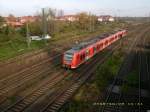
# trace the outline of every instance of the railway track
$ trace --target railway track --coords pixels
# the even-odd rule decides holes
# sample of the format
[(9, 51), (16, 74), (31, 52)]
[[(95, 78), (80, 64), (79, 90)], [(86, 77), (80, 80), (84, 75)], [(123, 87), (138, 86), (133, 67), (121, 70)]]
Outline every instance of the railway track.
[[(48, 46), (50, 47), (43, 49), (42, 49), (38, 51), (35, 51), (35, 53), (30, 53), (26, 55), (26, 54), (21, 55), (16, 58), (12, 59), (9, 59), (9, 61), (0, 62), (0, 72), (5, 73), (0, 75), (0, 79), (2, 79), (6, 77), (7, 75), (11, 75), (17, 73), (15, 72), (21, 71), (29, 67), (35, 65), (33, 64), (38, 64), (37, 62), (38, 60), (34, 59), (32, 61), (32, 58), (36, 58), (35, 57), (39, 59), (39, 60), (40, 61), (47, 60), (47, 59), (52, 57), (52, 58), (56, 56), (54, 55), (60, 55), (60, 51), (62, 52), (64, 51), (71, 46), (73, 45), (71, 44), (75, 42), (74, 41), (70, 42), (69, 43), (69, 39), (68, 37), (67, 42), (63, 40), (63, 44), (62, 42), (61, 45), (53, 43), (51, 44), (53, 47)], [(82, 36), (82, 38), (80, 38), (80, 42), (81, 41), (91, 38), (91, 36)], [(75, 40), (77, 39), (76, 36), (72, 39)], [(23, 60), (25, 60), (28, 59), (29, 63), (25, 61)], [(50, 53), (46, 51), (48, 51), (53, 51)], [(9, 71), (7, 71), (7, 70), (9, 66)], [(80, 35), (78, 38), (81, 37)], [(92, 33), (91, 35), (93, 35)], [(98, 35), (97, 33), (96, 35)]]
[[(140, 103), (143, 102), (145, 103), (145, 101), (144, 100), (142, 94), (142, 89), (145, 89), (149, 91), (148, 89), (150, 89), (147, 87), (147, 83), (149, 86), (149, 80), (150, 82), (149, 75), (150, 77), (149, 69), (150, 71), (148, 60), (147, 62), (148, 58), (147, 52), (145, 52), (146, 50), (145, 46), (147, 45), (147, 41), (149, 41), (148, 39), (149, 35), (146, 35), (149, 34), (150, 33), (146, 33), (148, 34), (144, 34), (147, 36), (144, 36), (146, 37), (142, 39), (143, 41), (141, 42), (139, 47), (140, 47), (137, 52), (138, 57), (138, 61), (139, 77), (139, 95), (138, 99)], [(145, 110), (148, 109), (146, 110), (150, 109), (150, 105), (148, 103), (149, 108), (147, 108), (146, 103), (146, 104), (145, 104), (146, 108), (144, 108), (139, 105), (139, 111)]]
[(11, 105), (5, 110), (2, 112), (21, 112), (26, 108), (29, 106), (45, 93), (47, 91), (49, 91), (58, 84), (59, 84), (59, 82), (63, 80), (65, 77), (66, 76), (61, 74), (65, 73), (64, 74), (67, 72), (62, 72), (64, 73), (60, 72), (62, 73), (57, 73), (57, 76), (56, 74), (48, 80), (46, 81), (41, 85), (37, 88), (33, 90), (28, 94), (25, 96), (24, 96), (15, 103)]
[[(45, 65), (51, 63), (48, 61), (55, 60), (57, 58), (61, 59), (60, 57), (61, 55), (59, 54), (57, 55), (56, 56), (45, 60), (40, 63), (38, 63), (30, 67), (28, 67), (22, 70), (21, 71), (6, 77), (0, 80), (0, 96), (6, 93), (7, 93), (12, 90), (18, 87), (19, 87), (24, 84), (28, 81), (36, 78), (36, 79), (39, 77), (36, 77), (42, 74), (46, 74), (46, 71), (51, 71), (48, 69), (49, 65), (47, 66), (45, 66)], [(44, 65), (44, 67), (42, 69), (41, 66)], [(55, 67), (51, 68), (52, 69)], [(35, 74), (37, 75), (32, 75)], [(8, 64), (10, 64), (9, 62)], [(40, 73), (39, 71), (40, 69)], [(45, 72), (42, 72), (43, 71)]]
[[(19, 77), (23, 75), (28, 75), (24, 73), (28, 72), (27, 73), (29, 74), (30, 73), (33, 71), (33, 73), (37, 71), (35, 70), (42, 69), (47, 66), (49, 66), (50, 66), (50, 64), (52, 60), (60, 57), (62, 55), (58, 55), (53, 58), (50, 58), (43, 61), (39, 63), (25, 69), (23, 69), (23, 70), (11, 75), (4, 78), (0, 80), (0, 86), (4, 85), (2, 84), (7, 84), (4, 82), (9, 82), (9, 84), (11, 80), (12, 82), (14, 78), (15, 79), (17, 77)], [(53, 66), (60, 64), (60, 61), (58, 64), (58, 62)], [(45, 65), (46, 65), (46, 66), (42, 66)]]
[[(6, 79), (1, 80), (0, 83), (1, 84), (0, 87), (0, 94), (1, 98), (0, 100), (0, 104), (4, 102), (6, 99), (7, 101), (7, 97), (11, 95), (7, 95), (9, 94), (13, 95), (13, 93), (15, 93), (19, 91), (20, 89), (20, 91), (27, 87), (29, 85), (31, 85), (36, 82), (43, 77), (49, 76), (47, 75), (49, 74), (53, 75), (53, 72), (60, 68), (60, 66), (59, 68), (60, 63), (56, 63), (55, 66), (51, 66), (51, 70), (49, 67), (50, 67), (49, 64), (49, 60), (50, 62), (49, 58), (47, 61), (46, 59), (46, 63), (43, 63), (43, 62), (39, 64), (34, 66), (34, 67), (29, 69), (29, 71), (25, 71), (19, 74), (15, 74), (17, 75), (13, 77), (9, 77), (9, 81), (8, 78)], [(41, 65), (44, 64), (44, 66), (42, 69)]]
[[(72, 85), (76, 87), (73, 88), (71, 87), (67, 90), (65, 91), (68, 91), (63, 94), (62, 92), (63, 95), (60, 95), (60, 97), (54, 101), (50, 102), (42, 111), (42, 112), (45, 111), (55, 111), (59, 110), (62, 105), (69, 100), (66, 99), (69, 98), (73, 95), (74, 91), (76, 91), (76, 88), (80, 87), (84, 82), (85, 83), (86, 80), (82, 81), (82, 84), (80, 84), (78, 86), (78, 82), (74, 83), (77, 85)], [(99, 64), (97, 64), (97, 65), (104, 62), (104, 60), (105, 60), (111, 55), (112, 51), (109, 52), (111, 53), (104, 57), (99, 63), (98, 62), (98, 60), (102, 59), (100, 58), (99, 58), (96, 60), (91, 63), (93, 64), (91, 64), (87, 67), (86, 65), (86, 68), (81, 68), (85, 71), (80, 70), (82, 71), (79, 71), (83, 73), (81, 73), (82, 75), (80, 76), (85, 76), (82, 78), (88, 79), (96, 68), (97, 66), (94, 64), (97, 63)], [(74, 75), (76, 76), (75, 73)], [(94, 67), (95, 65), (96, 67)], [(93, 70), (92, 68), (93, 66)], [(118, 49), (118, 46), (117, 47)]]
[(56, 98), (56, 100), (53, 101), (51, 98), (50, 102), (52, 103), (49, 103), (47, 107), (46, 106), (45, 110), (40, 110), (43, 111), (51, 110), (52, 112), (52, 110), (55, 111), (59, 110), (59, 109), (67, 100), (68, 97), (69, 99), (72, 94), (72, 92), (73, 94), (75, 90), (79, 87), (77, 82), (75, 83), (78, 85), (71, 85), (73, 86), (66, 90), (68, 92), (65, 92), (62, 90), (61, 89), (59, 93), (58, 91), (59, 95), (57, 93), (55, 97), (55, 95), (53, 96), (54, 100), (56, 96), (57, 97), (58, 97), (60, 98)]
[[(7, 77), (1, 79), (0, 82), (0, 86), (2, 83), (2, 85), (6, 84), (9, 85), (10, 85), (10, 82), (14, 81), (15, 82), (17, 80), (18, 81), (17, 79), (15, 80), (12, 79), (14, 79), (18, 76), (17, 75), (19, 76), (17, 77), (23, 76), (25, 72), (30, 70), (31, 71), (30, 69), (35, 67), (40, 66), (45, 63), (46, 63), (50, 60), (57, 58), (60, 58), (60, 54), (59, 54), (54, 57), (47, 59), (40, 63), (33, 65), (22, 70), (9, 76), (5, 76)], [(9, 84), (5, 83), (8, 82), (9, 82)], [(30, 74), (29, 72), (28, 74)], [(5, 88), (4, 86), (3, 88)], [(42, 52), (42, 51), (41, 50), (41, 52)], [(8, 62), (8, 64), (9, 64), (9, 63)], [(32, 71), (33, 71), (33, 70), (32, 69)], [(20, 73), (20, 76), (19, 75)], [(5, 86), (6, 86), (7, 85), (5, 85)], [(2, 89), (2, 88), (1, 87), (1, 89)]]
[[(32, 104), (36, 99), (33, 97), (38, 96), (40, 93), (37, 92), (37, 95), (36, 92), (34, 94), (31, 94), (31, 96), (30, 97), (24, 97), (24, 100), (23, 99), (19, 101), (13, 105), (7, 108), (6, 110), (3, 112), (8, 111), (9, 112), (9, 111), (15, 111), (15, 112), (23, 111), (25, 108), (28, 107), (29, 105)], [(73, 87), (78, 87), (78, 86), (73, 86)], [(44, 93), (45, 90), (42, 93)], [(27, 104), (26, 102), (28, 102)], [(81, 75), (82, 76), (83, 74)], [(59, 81), (56, 81), (59, 82)], [(70, 83), (69, 86), (70, 86)], [(32, 99), (30, 100), (30, 99)], [(25, 101), (23, 102), (23, 101)], [(49, 88), (49, 87), (48, 87)], [(35, 95), (34, 95), (35, 94)], [(37, 97), (36, 97), (37, 98)], [(25, 103), (24, 102), (25, 102)], [(32, 102), (32, 103), (31, 102)], [(30, 104), (29, 104), (30, 103)]]
[[(49, 104), (42, 110), (39, 112), (46, 112), (44, 111), (49, 112), (54, 112), (59, 110), (64, 103), (68, 101), (67, 99), (70, 98), (70, 95), (71, 97), (74, 92), (72, 92), (76, 90), (76, 88), (81, 87), (77, 85), (79, 84), (77, 82), (75, 86), (74, 84), (71, 88), (70, 86), (70, 89), (67, 90), (66, 93), (62, 94), (64, 93), (61, 94), (60, 92), (61, 96), (60, 94), (61, 97), (57, 98), (59, 99), (55, 98), (57, 99), (53, 101), (54, 100), (50, 100)], [(86, 68), (84, 69), (87, 71), (88, 71), (88, 67), (87, 70), (86, 69)], [(121, 99), (121, 95), (120, 93), (120, 97)], [(118, 94), (117, 97), (118, 99)], [(83, 74), (85, 74), (84, 72)], [(86, 74), (88, 74), (87, 72)], [(57, 97), (58, 97), (57, 95), (56, 98)]]
[[(25, 105), (24, 106), (22, 106), (22, 108), (25, 108), (28, 107), (31, 103), (38, 99), (34, 99), (34, 101), (32, 100), (32, 101), (27, 100), (27, 102), (30, 102), (28, 104), (26, 104), (26, 106)], [(72, 89), (70, 89), (70, 91), (73, 91), (77, 89), (73, 89), (73, 88), (78, 88), (78, 86), (73, 86), (73, 88)], [(69, 95), (66, 95), (66, 98), (69, 98)], [(16, 106), (16, 108), (18, 108), (19, 109), (19, 107)], [(45, 91), (41, 92), (44, 93)], [(78, 83), (81, 84), (81, 83)], [(20, 106), (21, 109), (21, 106)], [(10, 110), (8, 109), (10, 111), (11, 109)], [(57, 82), (57, 81), (56, 81)], [(49, 85), (50, 86), (50, 85)], [(53, 86), (54, 86), (54, 85)], [(40, 94), (40, 93), (39, 93)], [(35, 95), (36, 96), (36, 95)], [(36, 97), (37, 98), (37, 97)], [(32, 98), (31, 98), (32, 99)], [(18, 103), (19, 104), (19, 103)], [(22, 104), (23, 105), (23, 104)], [(12, 108), (12, 107), (11, 107)], [(24, 109), (23, 110), (24, 110)], [(18, 110), (19, 111), (19, 110)]]
[[(71, 75), (73, 76), (72, 79), (71, 79), (65, 83), (68, 83), (66, 84), (65, 84), (57, 89), (52, 95), (48, 95), (50, 96), (50, 98), (46, 98), (47, 101), (48, 99), (47, 105), (49, 105), (53, 103), (59, 98), (61, 98), (61, 102), (63, 97), (64, 100), (67, 100), (64, 98), (69, 98), (70, 96), (68, 95), (70, 95), (75, 91), (77, 90), (75, 89), (78, 89), (80, 82), (79, 84), (78, 79), (84, 74), (80, 74), (76, 73)], [(84, 68), (85, 67), (81, 67), (80, 70)], [(31, 110), (26, 111), (29, 112), (31, 112)], [(32, 110), (34, 111), (36, 110)], [(36, 111), (37, 112), (39, 110)]]
[[(127, 100), (125, 98), (123, 99), (124, 96), (121, 91), (116, 92), (118, 93), (114, 93), (118, 90), (119, 90), (119, 86), (123, 86), (125, 83), (124, 78), (126, 73), (127, 74), (130, 70), (130, 64), (129, 66), (130, 59), (131, 58), (132, 60), (134, 57), (134, 55), (133, 55), (128, 58), (128, 55), (132, 53), (134, 54), (133, 49), (137, 44), (137, 42), (139, 42), (140, 37), (141, 37), (147, 32), (148, 32), (149, 29), (147, 29), (142, 32), (142, 33), (137, 36), (138, 37), (135, 41), (134, 39), (134, 44), (131, 44), (130, 48), (129, 46), (129, 53), (127, 55), (127, 59), (126, 57), (125, 61), (121, 67), (113, 82), (110, 87), (106, 92), (105, 100), (104, 101), (106, 105), (100, 106), (99, 111), (104, 112), (124, 112), (124, 110), (122, 110), (126, 105), (127, 107), (128, 102), (133, 102), (130, 100), (125, 101)], [(140, 93), (141, 88), (140, 83), (139, 83), (139, 98), (138, 103), (141, 103), (140, 96), (141, 96)], [(139, 77), (139, 82), (140, 82), (141, 78), (140, 71), (139, 74), (140, 72)], [(138, 102), (137, 101), (137, 97), (132, 101)], [(126, 103), (123, 104), (125, 105), (121, 105), (121, 102), (126, 102)], [(128, 96), (129, 98), (134, 97), (132, 96)], [(141, 105), (138, 106), (140, 110), (140, 107)], [(126, 110), (125, 112), (129, 111), (130, 110)], [(130, 109), (132, 108), (127, 108)], [(137, 105), (136, 106), (137, 108)]]
[[(84, 69), (82, 68), (83, 69), (79, 71), (81, 72), (80, 74), (73, 83), (68, 85), (65, 89), (63, 88), (64, 89), (59, 91), (61, 92), (57, 92), (59, 93), (55, 95), (55, 99), (53, 96), (54, 99), (53, 100), (49, 100), (51, 101), (45, 106), (46, 107), (39, 112), (56, 112), (60, 109), (63, 104), (64, 106), (64, 102), (65, 104), (71, 96), (76, 92), (74, 91), (78, 91), (76, 90), (80, 88), (79, 87), (85, 83), (87, 79), (88, 80), (92, 75), (93, 71), (95, 71), (98, 65), (103, 63), (113, 52), (118, 46), (115, 48), (105, 56), (104, 55), (103, 59), (99, 58), (96, 59), (91, 62), (89, 66), (84, 67)], [(76, 74), (72, 74), (76, 76), (78, 75)], [(94, 64), (97, 63), (96, 65)]]

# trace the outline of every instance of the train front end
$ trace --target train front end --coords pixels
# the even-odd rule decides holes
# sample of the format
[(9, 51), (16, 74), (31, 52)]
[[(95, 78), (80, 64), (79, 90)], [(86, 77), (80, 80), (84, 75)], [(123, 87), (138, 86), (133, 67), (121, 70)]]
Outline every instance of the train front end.
[(74, 58), (75, 54), (73, 50), (70, 50), (66, 51), (63, 55), (62, 64), (63, 62), (63, 67), (71, 69), (76, 68), (74, 64), (75, 59)]

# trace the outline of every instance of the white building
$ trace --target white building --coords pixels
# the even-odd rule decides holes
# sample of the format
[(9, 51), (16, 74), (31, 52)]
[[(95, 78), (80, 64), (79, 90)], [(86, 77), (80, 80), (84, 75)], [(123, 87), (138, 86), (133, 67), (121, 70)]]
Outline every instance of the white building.
[(58, 17), (57, 16), (57, 20), (64, 21), (68, 21), (72, 22), (77, 21), (79, 20), (76, 15), (64, 15), (66, 16)]
[(114, 17), (113, 17), (109, 15), (101, 15), (103, 16), (99, 16), (98, 19), (99, 22), (114, 22), (115, 21)]

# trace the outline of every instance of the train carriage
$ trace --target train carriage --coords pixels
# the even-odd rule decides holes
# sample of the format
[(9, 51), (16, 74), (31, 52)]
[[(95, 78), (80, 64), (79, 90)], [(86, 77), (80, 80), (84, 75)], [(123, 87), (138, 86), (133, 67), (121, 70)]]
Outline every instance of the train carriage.
[(74, 69), (76, 68), (85, 62), (89, 59), (93, 57), (96, 54), (105, 48), (119, 39), (125, 36), (127, 32), (126, 30), (119, 30), (119, 31), (111, 33), (112, 34), (104, 34), (91, 40), (84, 42), (81, 43), (75, 46), (71, 49), (67, 51), (63, 54), (63, 58), (62, 61), (63, 67)]

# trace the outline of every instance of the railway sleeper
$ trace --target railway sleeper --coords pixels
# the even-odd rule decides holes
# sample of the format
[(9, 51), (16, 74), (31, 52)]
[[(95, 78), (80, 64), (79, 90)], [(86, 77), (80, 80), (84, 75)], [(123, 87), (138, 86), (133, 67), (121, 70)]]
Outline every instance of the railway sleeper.
[(49, 109), (47, 110), (57, 110), (59, 108), (57, 107), (53, 106)]
[(25, 107), (26, 104), (22, 103), (20, 103), (19, 106), (21, 107)]
[(18, 106), (14, 108), (18, 110), (18, 111), (22, 110), (23, 107), (24, 107), (26, 106), (21, 107), (22, 106)]
[(45, 111), (48, 112), (56, 112), (56, 110), (48, 109), (50, 110)]
[(20, 109), (16, 108), (15, 107), (14, 109), (10, 111), (14, 112), (20, 112)]
[(26, 100), (23, 102), (26, 106), (27, 105), (32, 102), (31, 101), (31, 100)]
[(64, 100), (60, 100), (59, 103), (64, 103), (65, 101)]
[(67, 94), (65, 95), (60, 99), (64, 99), (69, 97), (71, 95)]
[(56, 104), (52, 105), (58, 108), (62, 105), (60, 105), (55, 103)]
[(38, 92), (34, 94), (33, 97), (38, 97), (38, 96), (43, 94), (43, 92)]
[(63, 103), (59, 102), (54, 103), (58, 105), (63, 105)]

